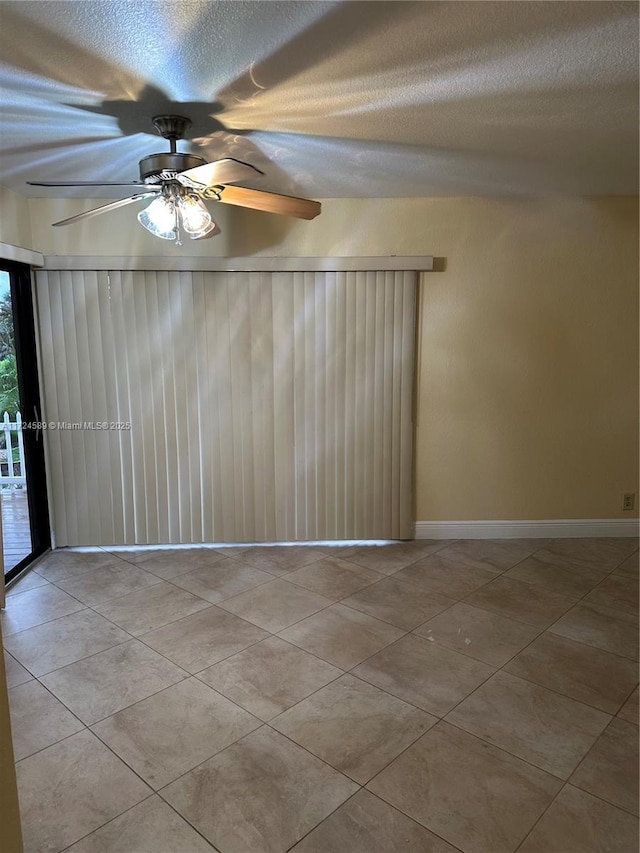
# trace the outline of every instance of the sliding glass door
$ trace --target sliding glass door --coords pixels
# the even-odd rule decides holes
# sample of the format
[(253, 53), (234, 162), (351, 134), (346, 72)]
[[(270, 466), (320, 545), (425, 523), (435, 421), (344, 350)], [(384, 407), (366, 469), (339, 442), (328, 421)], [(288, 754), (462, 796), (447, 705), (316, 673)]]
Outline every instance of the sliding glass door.
[(5, 582), (15, 577), (50, 545), (42, 432), (35, 427), (40, 419), (40, 405), (30, 268), (22, 264), (0, 260), (0, 500), (2, 508), (3, 569)]

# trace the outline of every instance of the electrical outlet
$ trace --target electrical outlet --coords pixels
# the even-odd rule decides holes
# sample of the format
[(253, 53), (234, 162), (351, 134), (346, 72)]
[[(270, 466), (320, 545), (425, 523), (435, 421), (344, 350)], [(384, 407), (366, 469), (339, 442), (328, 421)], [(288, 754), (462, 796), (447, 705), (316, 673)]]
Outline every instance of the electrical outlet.
[(623, 511), (630, 511), (634, 509), (635, 505), (635, 493), (627, 493), (623, 495), (623, 500), (622, 507)]

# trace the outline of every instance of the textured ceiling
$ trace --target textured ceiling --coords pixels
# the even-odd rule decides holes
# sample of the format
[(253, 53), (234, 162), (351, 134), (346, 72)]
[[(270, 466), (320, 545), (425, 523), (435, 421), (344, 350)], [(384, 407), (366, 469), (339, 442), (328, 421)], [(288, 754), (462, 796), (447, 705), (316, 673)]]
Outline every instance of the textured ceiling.
[(635, 194), (638, 188), (638, 3), (620, 2), (200, 2), (196, 0), (78, 0), (55, 2), (0, 2), (0, 183), (27, 195), (120, 196), (129, 191), (46, 190), (25, 187), (25, 180), (137, 180), (137, 161), (147, 154), (168, 149), (150, 125), (153, 114), (182, 113), (194, 121), (189, 142), (181, 145), (211, 160), (230, 155), (250, 162), (266, 172), (250, 186), (312, 197), (363, 197), (542, 193)]

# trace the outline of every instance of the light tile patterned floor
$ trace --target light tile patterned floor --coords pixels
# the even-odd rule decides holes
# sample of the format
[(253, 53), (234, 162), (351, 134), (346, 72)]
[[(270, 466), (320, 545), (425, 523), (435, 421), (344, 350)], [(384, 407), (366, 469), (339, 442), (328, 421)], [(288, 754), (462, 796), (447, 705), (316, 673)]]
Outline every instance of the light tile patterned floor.
[(55, 551), (12, 589), (2, 616), (26, 853), (286, 853), (636, 853), (638, 829), (638, 541), (626, 539), (580, 540), (425, 541), (368, 547), (315, 546), (79, 552)]

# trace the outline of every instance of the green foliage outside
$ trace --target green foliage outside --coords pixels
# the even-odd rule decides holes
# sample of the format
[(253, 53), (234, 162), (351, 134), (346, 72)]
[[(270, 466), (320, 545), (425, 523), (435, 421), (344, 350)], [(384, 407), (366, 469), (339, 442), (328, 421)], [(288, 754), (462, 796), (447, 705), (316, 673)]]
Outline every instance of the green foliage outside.
[(19, 397), (17, 371), (14, 341), (12, 307), (10, 294), (6, 294), (0, 301), (0, 416), (6, 411), (13, 418), (19, 409)]
[(4, 360), (10, 355), (15, 356), (15, 352), (11, 295), (8, 293), (0, 299), (0, 361)]
[(16, 360), (14, 353), (7, 356), (7, 357), (0, 360), (0, 415), (3, 415), (6, 410), (13, 421), (15, 415), (19, 410), (19, 397)]

